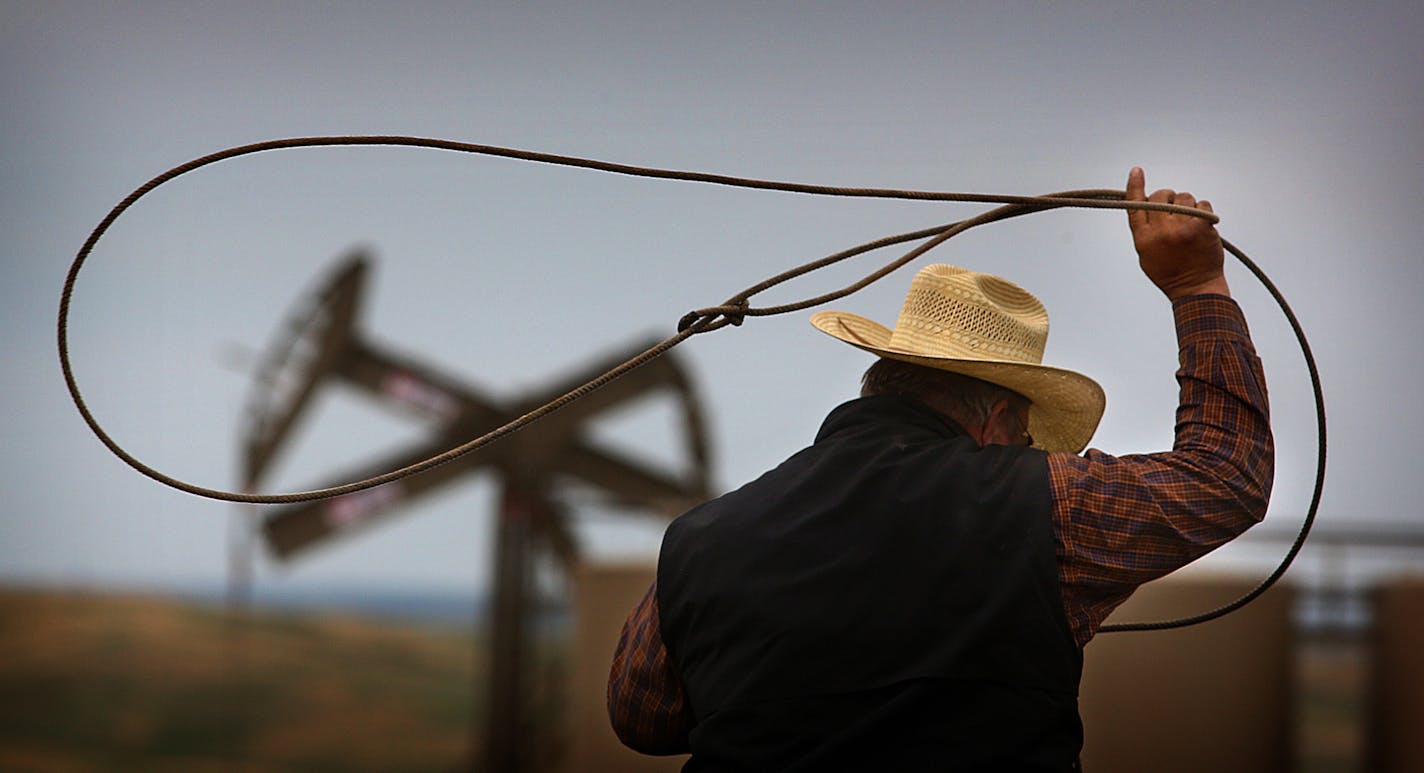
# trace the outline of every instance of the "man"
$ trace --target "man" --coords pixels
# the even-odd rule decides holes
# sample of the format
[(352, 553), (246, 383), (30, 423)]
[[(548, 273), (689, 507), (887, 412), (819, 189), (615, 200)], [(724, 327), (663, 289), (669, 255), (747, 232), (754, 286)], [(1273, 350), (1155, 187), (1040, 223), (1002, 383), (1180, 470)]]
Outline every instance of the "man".
[[(864, 375), (862, 397), (833, 410), (813, 443), (761, 478), (679, 517), (665, 534), (656, 582), (628, 619), (609, 678), (609, 711), (615, 729), (629, 747), (651, 754), (692, 753), (685, 771), (958, 770), (1074, 770), (1083, 737), (1076, 704), (1083, 648), (1109, 613), (1141, 584), (1175, 570), (1243, 532), (1265, 514), (1274, 465), (1265, 384), (1245, 323), (1222, 274), (1223, 250), (1215, 228), (1199, 217), (1129, 210), (1129, 224), (1142, 270), (1172, 302), (1179, 344), (1180, 403), (1172, 452), (1116, 457), (1092, 450), (1080, 456), (1104, 409), (1102, 390), (1086, 376), (1040, 364), (1048, 319), (1039, 300), (1006, 280), (947, 266), (928, 266), (916, 276), (894, 329), (839, 311), (813, 315), (816, 328), (881, 357)], [(1125, 197), (1211, 210), (1209, 202), (1166, 189), (1146, 196), (1143, 172), (1131, 170)]]

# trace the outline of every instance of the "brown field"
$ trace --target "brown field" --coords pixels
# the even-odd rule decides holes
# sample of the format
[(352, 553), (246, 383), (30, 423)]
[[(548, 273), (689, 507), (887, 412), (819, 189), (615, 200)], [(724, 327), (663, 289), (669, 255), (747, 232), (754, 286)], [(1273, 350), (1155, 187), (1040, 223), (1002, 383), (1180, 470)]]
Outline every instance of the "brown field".
[[(472, 632), (339, 616), (265, 612), (236, 616), (222, 609), (167, 598), (0, 588), (0, 771), (132, 770), (153, 771), (239, 771), (466, 770), (481, 751), (471, 727), (483, 727), (483, 649)], [(1296, 657), (1295, 755), (1298, 770), (1319, 773), (1362, 770), (1365, 661), (1359, 644), (1325, 642), (1300, 644)], [(541, 658), (542, 696), (531, 697), (540, 722), (539, 769), (554, 769), (567, 737), (553, 728), (560, 718), (560, 650), (551, 645)]]
[(471, 699), (477, 652), (472, 634), (436, 628), (386, 624), (351, 618), (262, 613), (239, 617), (218, 609), (158, 598), (0, 589), (0, 770), (180, 770), (184, 771), (347, 770), (449, 770), (467, 766), (471, 753), (471, 727), (480, 703)]

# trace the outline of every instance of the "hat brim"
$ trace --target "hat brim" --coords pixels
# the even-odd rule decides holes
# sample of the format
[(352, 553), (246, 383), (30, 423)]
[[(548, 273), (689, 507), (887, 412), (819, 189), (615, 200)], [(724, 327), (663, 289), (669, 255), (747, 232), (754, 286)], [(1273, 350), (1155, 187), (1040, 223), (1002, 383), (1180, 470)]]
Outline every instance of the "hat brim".
[(883, 325), (848, 312), (824, 311), (811, 315), (811, 324), (823, 332), (846, 343), (879, 356), (973, 377), (1013, 390), (1032, 401), (1028, 430), (1034, 440), (1034, 447), (1049, 451), (1078, 453), (1087, 446), (1105, 410), (1105, 395), (1100, 385), (1091, 378), (1070, 370), (1016, 361), (941, 357), (890, 348), (892, 331)]

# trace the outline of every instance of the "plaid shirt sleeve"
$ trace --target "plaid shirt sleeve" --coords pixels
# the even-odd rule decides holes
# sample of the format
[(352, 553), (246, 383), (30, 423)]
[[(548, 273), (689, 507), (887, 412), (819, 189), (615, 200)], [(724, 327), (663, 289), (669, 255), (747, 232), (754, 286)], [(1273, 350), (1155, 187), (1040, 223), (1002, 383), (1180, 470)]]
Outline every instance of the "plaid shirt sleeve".
[(1174, 446), (1171, 452), (1115, 457), (1091, 449), (1083, 455), (1049, 454), (1060, 584), (1069, 622), (1079, 646), (1090, 640), (1105, 618), (1141, 584), (1172, 572), (1235, 537), (1264, 517), (1272, 484), (1274, 456), (1264, 376), (1239, 307), (1228, 296), (1204, 295), (1180, 299), (1173, 304), (1179, 347), (1179, 403)]
[(666, 755), (690, 752), (688, 735), (693, 724), (692, 712), (688, 706), (680, 679), (674, 669), (660, 634), (655, 582), (627, 619), (615, 651), (608, 684), (607, 702), (610, 720), (616, 734), (625, 745), (641, 753)]

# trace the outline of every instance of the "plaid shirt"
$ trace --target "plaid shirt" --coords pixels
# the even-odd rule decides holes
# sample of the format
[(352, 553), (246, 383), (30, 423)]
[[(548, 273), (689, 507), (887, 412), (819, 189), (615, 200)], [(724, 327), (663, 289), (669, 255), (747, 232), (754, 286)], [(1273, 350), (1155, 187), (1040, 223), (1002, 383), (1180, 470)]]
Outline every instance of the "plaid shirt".
[[(1173, 304), (1179, 347), (1179, 403), (1173, 451), (1116, 457), (1091, 449), (1081, 456), (1055, 452), (1048, 457), (1060, 589), (1070, 628), (1080, 647), (1088, 642), (1106, 617), (1141, 584), (1170, 573), (1238, 535), (1264, 517), (1273, 475), (1273, 450), (1264, 377), (1239, 306), (1225, 296), (1206, 295), (1180, 299)], [(662, 641), (654, 585), (630, 614), (615, 653), (608, 686), (608, 708), (614, 729), (626, 745), (649, 754), (686, 753), (693, 719), (679, 678)]]

